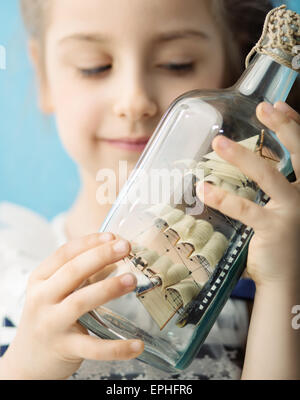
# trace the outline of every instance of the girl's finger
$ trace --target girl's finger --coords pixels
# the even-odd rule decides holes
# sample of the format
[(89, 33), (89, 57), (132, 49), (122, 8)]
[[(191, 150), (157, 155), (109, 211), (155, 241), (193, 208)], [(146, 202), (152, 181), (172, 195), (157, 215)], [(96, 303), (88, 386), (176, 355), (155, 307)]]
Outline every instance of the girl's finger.
[(95, 247), (79, 255), (68, 262), (55, 272), (46, 282), (50, 296), (57, 301), (61, 300), (80, 286), (88, 278), (105, 267), (124, 258), (130, 252), (130, 245), (128, 241), (124, 240), (116, 240), (109, 243), (103, 244), (97, 247)]
[(65, 346), (65, 350), (74, 357), (82, 359), (93, 360), (111, 361), (114, 360), (129, 360), (137, 357), (144, 351), (144, 342), (137, 340), (104, 340), (92, 336), (75, 333), (68, 336)]
[(75, 239), (67, 243), (59, 248), (55, 253), (50, 256), (36, 269), (32, 275), (37, 279), (47, 279), (66, 263), (79, 255), (84, 252), (88, 250), (96, 247), (109, 241), (115, 240), (115, 236), (111, 233), (95, 233), (81, 238)]
[(240, 169), (246, 176), (258, 184), (259, 187), (270, 197), (275, 201), (281, 203), (285, 203), (291, 206), (291, 202), (297, 203), (298, 199), (298, 193), (295, 187), (290, 184), (284, 176), (267, 161), (258, 155), (252, 152), (246, 148), (222, 135), (215, 137), (213, 143), (213, 147), (216, 152), (221, 158)]
[(264, 208), (251, 201), (228, 192), (211, 184), (201, 182), (197, 185), (196, 189), (198, 197), (207, 205), (234, 219), (238, 220), (244, 224), (244, 225), (252, 227), (256, 231), (270, 229), (270, 225), (268, 222), (268, 211)]
[(277, 102), (274, 107), (271, 104), (263, 102), (257, 108), (257, 116), (260, 121), (270, 129), (276, 133), (279, 139), (286, 148), (290, 152), (292, 164), (297, 178), (300, 176), (300, 115), (286, 104), (282, 102)]
[(82, 315), (101, 305), (130, 292), (136, 287), (137, 281), (135, 275), (130, 273), (104, 280), (84, 287), (74, 292), (64, 299), (60, 304), (61, 313), (64, 317), (64, 323), (68, 324), (72, 324), (78, 320)]
[(286, 103), (281, 101), (279, 101), (274, 104), (274, 108), (279, 111), (284, 113), (286, 115), (291, 119), (292, 119), (300, 125), (300, 114), (298, 113), (291, 107)]

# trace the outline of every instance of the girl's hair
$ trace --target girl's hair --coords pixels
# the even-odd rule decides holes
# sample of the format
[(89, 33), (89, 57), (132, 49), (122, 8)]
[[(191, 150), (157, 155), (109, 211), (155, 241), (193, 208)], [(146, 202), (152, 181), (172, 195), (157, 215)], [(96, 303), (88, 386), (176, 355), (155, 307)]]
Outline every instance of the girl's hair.
[[(29, 36), (40, 41), (42, 40), (47, 27), (47, 23), (49, 19), (49, 12), (50, 0), (20, 0), (20, 8), (22, 17)], [(48, 15), (46, 14), (48, 10)]]
[[(205, 0), (208, 6), (211, 10), (214, 18), (222, 34), (223, 42), (226, 53), (226, 65), (223, 86), (228, 87), (234, 84), (240, 76), (245, 68), (245, 60), (247, 55), (257, 42), (261, 35), (266, 15), (273, 7), (271, 0)], [(50, 18), (50, 7), (51, 0), (20, 0), (21, 11), (25, 25), (29, 35), (33, 38), (38, 40), (42, 44), (43, 40)], [(299, 76), (286, 102), (300, 113), (300, 83)]]

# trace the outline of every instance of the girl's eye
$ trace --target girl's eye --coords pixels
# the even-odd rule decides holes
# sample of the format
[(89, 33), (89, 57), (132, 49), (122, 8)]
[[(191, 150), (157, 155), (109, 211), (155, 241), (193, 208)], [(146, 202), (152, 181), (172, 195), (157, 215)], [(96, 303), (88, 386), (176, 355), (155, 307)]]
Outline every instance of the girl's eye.
[(93, 68), (87, 69), (79, 69), (80, 74), (85, 77), (95, 77), (109, 70), (113, 66), (109, 65), (104, 65), (106, 66), (101, 66)]
[[(168, 63), (159, 65), (159, 69), (160, 68), (176, 73), (182, 73), (186, 72), (186, 73), (191, 71), (194, 69), (194, 65), (193, 61), (188, 63)], [(84, 77), (93, 78), (91, 77), (96, 77), (111, 69), (112, 65), (110, 63), (109, 65), (101, 66), (93, 68), (87, 69), (79, 69), (80, 74)]]
[(169, 63), (160, 65), (160, 69), (161, 68), (172, 71), (173, 72), (187, 72), (192, 71), (194, 67), (194, 63), (192, 62), (188, 63)]

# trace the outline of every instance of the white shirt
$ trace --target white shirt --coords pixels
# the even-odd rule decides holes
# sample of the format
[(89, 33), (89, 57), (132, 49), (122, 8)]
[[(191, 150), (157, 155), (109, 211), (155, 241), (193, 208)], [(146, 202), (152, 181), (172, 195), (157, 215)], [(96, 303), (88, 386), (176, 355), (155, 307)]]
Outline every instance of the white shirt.
[[(16, 333), (16, 328), (6, 327), (1, 327), (1, 321), (6, 317), (18, 327), (23, 307), (28, 277), (33, 270), (44, 260), (67, 241), (64, 233), (65, 213), (60, 214), (50, 221), (28, 209), (11, 203), (0, 203), (0, 345), (9, 345)], [(211, 379), (216, 378), (223, 379), (227, 377), (234, 379), (239, 377), (240, 369), (231, 363), (229, 353), (225, 351), (224, 344), (233, 348), (243, 347), (247, 335), (248, 321), (246, 306), (243, 301), (229, 299), (204, 344), (212, 350), (210, 355), (194, 361), (188, 369), (180, 373), (176, 379), (195, 379), (199, 376), (206, 376)], [(122, 379), (172, 379), (171, 375), (157, 370), (137, 360), (132, 360), (125, 362), (99, 362), (85, 361), (80, 369), (71, 379), (110, 379), (110, 376), (118, 376)]]

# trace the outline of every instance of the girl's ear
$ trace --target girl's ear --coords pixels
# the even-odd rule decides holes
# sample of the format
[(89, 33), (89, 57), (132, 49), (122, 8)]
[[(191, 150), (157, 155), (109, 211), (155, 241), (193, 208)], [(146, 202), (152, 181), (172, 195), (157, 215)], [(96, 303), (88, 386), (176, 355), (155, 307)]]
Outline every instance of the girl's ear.
[(39, 106), (42, 112), (46, 114), (50, 114), (53, 113), (53, 108), (51, 100), (51, 96), (47, 80), (44, 60), (41, 49), (36, 39), (30, 39), (28, 43), (28, 48), (29, 56), (35, 71), (37, 80), (38, 88), (38, 94)]

